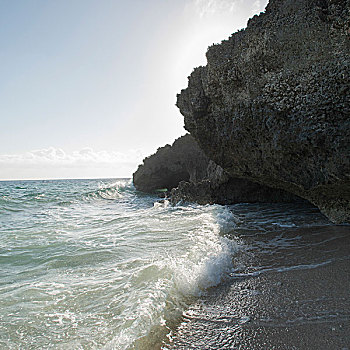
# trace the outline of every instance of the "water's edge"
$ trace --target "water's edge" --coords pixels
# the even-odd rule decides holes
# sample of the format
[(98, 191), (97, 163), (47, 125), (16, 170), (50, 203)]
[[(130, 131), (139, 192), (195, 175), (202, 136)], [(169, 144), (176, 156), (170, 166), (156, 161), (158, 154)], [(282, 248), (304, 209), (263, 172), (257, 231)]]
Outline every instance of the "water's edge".
[[(262, 349), (265, 342), (271, 348), (296, 349), (321, 347), (327, 343), (346, 347), (350, 339), (343, 331), (349, 323), (349, 307), (345, 292), (349, 290), (349, 226), (333, 226), (313, 207), (303, 204), (242, 204), (230, 206), (186, 204), (173, 207), (166, 201), (159, 203), (157, 198), (135, 191), (129, 179), (0, 182), (0, 347), (6, 349), (143, 349), (214, 349), (237, 348)], [(298, 329), (306, 334), (302, 337), (287, 337)]]

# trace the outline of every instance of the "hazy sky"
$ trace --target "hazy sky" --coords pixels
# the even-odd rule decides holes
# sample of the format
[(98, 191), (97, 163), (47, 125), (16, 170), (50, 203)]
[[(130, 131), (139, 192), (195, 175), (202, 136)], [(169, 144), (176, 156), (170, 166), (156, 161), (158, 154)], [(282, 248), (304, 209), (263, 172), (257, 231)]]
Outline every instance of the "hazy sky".
[(238, 29), (245, 27), (248, 19), (265, 8), (267, 0), (42, 0), (0, 0), (0, 179), (88, 178), (99, 177), (130, 177), (144, 157), (154, 152), (159, 147), (172, 142), (185, 132), (182, 117), (175, 105), (177, 93), (187, 86), (187, 77), (195, 67), (206, 63), (205, 54), (207, 47), (226, 38)]

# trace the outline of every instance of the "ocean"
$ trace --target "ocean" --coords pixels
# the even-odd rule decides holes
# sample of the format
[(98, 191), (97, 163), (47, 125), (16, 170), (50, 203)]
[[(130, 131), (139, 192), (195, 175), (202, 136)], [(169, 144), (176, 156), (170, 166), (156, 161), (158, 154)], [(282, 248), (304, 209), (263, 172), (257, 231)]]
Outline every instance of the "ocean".
[[(334, 226), (315, 208), (302, 203), (286, 204), (239, 204), (230, 206), (186, 204), (171, 206), (167, 200), (160, 201), (158, 197), (137, 192), (129, 179), (95, 179), (87, 180), (0, 181), (0, 349), (244, 349), (253, 349), (251, 339), (271, 345), (257, 349), (298, 349), (298, 340), (290, 336), (297, 325), (303, 325), (307, 335), (302, 344), (306, 344), (321, 326), (329, 328), (329, 338), (324, 340), (345, 348), (350, 345), (346, 329), (349, 325), (350, 315), (348, 292), (349, 288), (350, 226)], [(342, 271), (340, 279), (314, 290), (312, 286), (300, 287), (300, 283), (312, 277), (317, 281), (324, 281), (339, 273), (338, 264)], [(292, 304), (284, 305), (280, 295), (287, 295)], [(276, 328), (282, 334), (280, 338), (271, 336)], [(279, 338), (282, 346), (276, 347)]]

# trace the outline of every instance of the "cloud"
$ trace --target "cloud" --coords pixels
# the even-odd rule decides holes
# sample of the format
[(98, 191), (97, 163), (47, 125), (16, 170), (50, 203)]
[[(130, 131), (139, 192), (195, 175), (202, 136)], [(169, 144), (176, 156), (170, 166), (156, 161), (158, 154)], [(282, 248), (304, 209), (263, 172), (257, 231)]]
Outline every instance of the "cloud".
[(67, 154), (63, 149), (59, 148), (50, 147), (46, 149), (34, 150), (20, 154), (0, 155), (0, 164), (3, 166), (7, 164), (9, 165), (13, 165), (17, 164), (21, 166), (26, 165), (44, 164), (53, 165), (63, 165), (72, 166), (85, 163), (103, 164), (128, 163), (141, 161), (143, 157), (143, 152), (140, 150), (131, 150), (124, 153), (112, 151), (94, 151), (92, 148), (88, 147)]
[(0, 155), (0, 179), (50, 178), (93, 177), (130, 177), (132, 173), (142, 161), (145, 155), (141, 150), (130, 150), (126, 152), (108, 151), (104, 150), (95, 152), (92, 148), (88, 147), (72, 152), (65, 152), (62, 148), (48, 147), (50, 148), (34, 150), (18, 154), (6, 154)]

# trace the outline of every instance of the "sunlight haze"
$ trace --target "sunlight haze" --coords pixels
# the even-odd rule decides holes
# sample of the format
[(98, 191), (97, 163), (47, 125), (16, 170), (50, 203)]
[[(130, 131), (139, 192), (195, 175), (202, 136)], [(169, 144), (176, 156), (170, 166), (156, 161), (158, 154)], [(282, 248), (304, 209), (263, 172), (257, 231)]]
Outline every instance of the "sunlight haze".
[(248, 19), (265, 8), (267, 1), (243, 0), (188, 0), (112, 1), (108, 0), (10, 1), (0, 0), (0, 15), (2, 26), (0, 34), (1, 49), (0, 115), (1, 119), (0, 140), (0, 179), (96, 178), (101, 177), (130, 177), (144, 157), (154, 153), (156, 149), (184, 134), (183, 119), (175, 105), (177, 93), (187, 85), (187, 78), (195, 66), (206, 64), (205, 53), (208, 46), (227, 38), (238, 29), (245, 27)]

